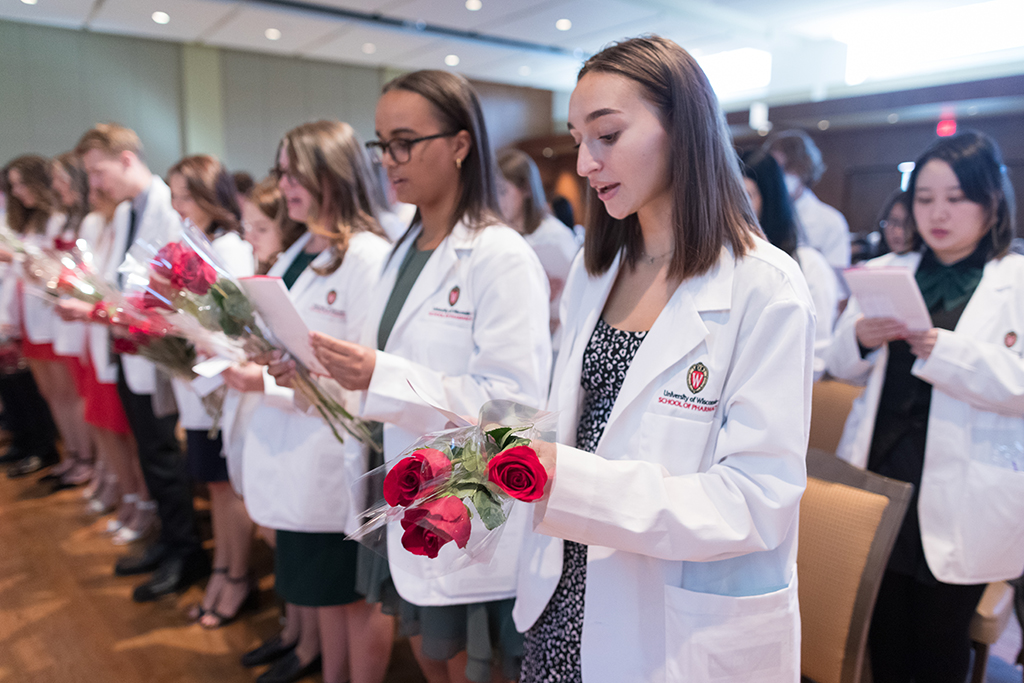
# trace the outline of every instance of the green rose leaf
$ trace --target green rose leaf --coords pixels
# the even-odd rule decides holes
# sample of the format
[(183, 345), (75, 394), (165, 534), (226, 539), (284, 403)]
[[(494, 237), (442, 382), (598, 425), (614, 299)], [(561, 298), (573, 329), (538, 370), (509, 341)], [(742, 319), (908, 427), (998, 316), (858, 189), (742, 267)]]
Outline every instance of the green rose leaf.
[(493, 530), (505, 522), (506, 517), (500, 505), (494, 498), (492, 493), (485, 488), (481, 487), (473, 494), (471, 500), (487, 530)]

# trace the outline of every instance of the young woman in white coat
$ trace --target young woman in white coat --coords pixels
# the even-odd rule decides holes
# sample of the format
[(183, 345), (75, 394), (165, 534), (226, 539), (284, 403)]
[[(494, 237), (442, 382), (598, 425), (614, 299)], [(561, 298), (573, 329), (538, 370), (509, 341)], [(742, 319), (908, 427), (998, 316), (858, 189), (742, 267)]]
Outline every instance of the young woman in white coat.
[[(213, 420), (204, 407), (200, 396), (190, 382), (174, 377), (172, 383), (179, 414), (179, 426), (186, 431), (188, 467), (193, 480), (206, 483), (210, 496), (214, 546), (212, 574), (202, 601), (190, 609), (189, 617), (208, 629), (216, 628), (234, 619), (247, 601), (254, 604), (255, 587), (249, 574), (249, 556), (253, 526), (243, 503), (230, 484), (221, 434), (210, 437)], [(211, 241), (211, 245), (231, 274), (240, 277), (253, 275), (255, 263), (251, 247), (242, 239), (239, 209), (233, 180), (218, 160), (208, 155), (195, 155), (179, 160), (167, 173), (172, 206), (184, 220), (191, 220)]]
[[(464, 78), (448, 72), (420, 71), (390, 81), (377, 105), (375, 125), (379, 140), (374, 143), (399, 201), (417, 206), (413, 224), (391, 253), (374, 294), (362, 344), (354, 344), (314, 334), (314, 348), (334, 378), (347, 388), (364, 392), (362, 417), (383, 422), (384, 456), (390, 461), (424, 433), (445, 428), (447, 421), (410, 388), (410, 382), (438, 405), (475, 418), (484, 402), (498, 397), (540, 407), (548, 384), (551, 357), (546, 277), (536, 255), (520, 235), (500, 222), (494, 166), (478, 98)], [(388, 529), (388, 566), (399, 596), (403, 632), (409, 634), (419, 663), (430, 683), (470, 680), (485, 683), (491, 680), (492, 661), (501, 658), (504, 679), (517, 679), (521, 643), (509, 617), (515, 592), (515, 564), (528, 522), (525, 505), (507, 523), (491, 562), (452, 571), (443, 560), (414, 556), (401, 546), (398, 524)], [(363, 588), (376, 597), (381, 582), (370, 581)]]
[(649, 36), (607, 47), (584, 64), (570, 101), (569, 130), (580, 148), (577, 169), (597, 194), (582, 257), (575, 263), (562, 301), (564, 334), (548, 406), (559, 413), (558, 444), (536, 444), (550, 478), (544, 495), (535, 506), (534, 528), (521, 557), (515, 619), (527, 636), (522, 681), (698, 682), (723, 680), (797, 683), (800, 641), (796, 580), (797, 512), (806, 479), (804, 460), (809, 430), (814, 330), (813, 305), (796, 261), (762, 239), (714, 92), (694, 58), (670, 40)]
[[(12, 463), (7, 476), (23, 476), (57, 463), (59, 458), (55, 445), (57, 426), (69, 428), (51, 417), (50, 399), (56, 386), (71, 387), (71, 379), (64, 365), (52, 351), (52, 308), (38, 296), (26, 295), (25, 273), (22, 264), (12, 263), (5, 274), (0, 301), (0, 324), (6, 337), (20, 339), (20, 350), (30, 369), (30, 374), (16, 373), (17, 378), (5, 383), (11, 392), (4, 395), (8, 410), (13, 410), (12, 418), (17, 419), (21, 406), (30, 407), (18, 421), (21, 437), (15, 440), (16, 446), (5, 457), (4, 462)], [(48, 247), (63, 221), (50, 185), (50, 170), (47, 160), (36, 155), (23, 155), (5, 164), (2, 181), (7, 199), (6, 226), (24, 241)], [(6, 262), (12, 262), (14, 254), (5, 250), (3, 257)]]
[(497, 154), (498, 165), (504, 180), (500, 194), (501, 207), (506, 221), (523, 236), (536, 252), (547, 274), (550, 291), (550, 324), (553, 337), (553, 349), (557, 351), (560, 300), (571, 265), (579, 249), (573, 231), (549, 212), (539, 171), (534, 161), (523, 151), (508, 147)]
[(920, 681), (963, 682), (970, 662), (969, 625), (986, 583), (1020, 576), (1024, 563), (1024, 363), (1024, 257), (1008, 252), (1014, 233), (1013, 194), (995, 142), (980, 133), (969, 132), (936, 141), (917, 161), (910, 179), (911, 227), (925, 243), (922, 251), (885, 255), (868, 263), (868, 267), (902, 267), (912, 270), (931, 315), (932, 329), (912, 332), (895, 319), (865, 318), (855, 297), (839, 320), (828, 371), (840, 379), (867, 385), (848, 418), (837, 455), (863, 468), (915, 484), (915, 492), (880, 588), (869, 637), (875, 683)]
[[(358, 544), (344, 538), (359, 527), (358, 513), (366, 503), (351, 496), (353, 482), (367, 471), (367, 447), (349, 435), (340, 444), (329, 426), (291, 388), (292, 373), (278, 372), (275, 381), (258, 366), (242, 368), (228, 382), (235, 388), (264, 391), (262, 403), (252, 414), (243, 450), (243, 485), (245, 504), (254, 522), (276, 531), (276, 590), (290, 608), (286, 630), (243, 659), (248, 664), (277, 662), (258, 679), (261, 683), (292, 681), (309, 673), (321, 658), (324, 683), (378, 683), (383, 679), (393, 636), (393, 622), (354, 590)], [(310, 329), (348, 340), (358, 339), (388, 247), (376, 220), (368, 186), (374, 180), (363, 148), (350, 125), (332, 120), (305, 124), (287, 133), (279, 146), (276, 172), (290, 219), (306, 225), (307, 232), (278, 258), (268, 274), (281, 276), (299, 313)], [(338, 399), (353, 413), (359, 412), (357, 396), (334, 385)], [(272, 367), (284, 367), (278, 352)]]
[(831, 343), (833, 328), (838, 314), (839, 294), (839, 281), (834, 271), (822, 254), (812, 247), (799, 245), (798, 219), (787, 191), (782, 170), (777, 161), (764, 150), (746, 152), (742, 157), (745, 186), (765, 237), (775, 246), (783, 250), (797, 261), (805, 278), (815, 307), (816, 325), (814, 377), (816, 382), (825, 374), (826, 356)]

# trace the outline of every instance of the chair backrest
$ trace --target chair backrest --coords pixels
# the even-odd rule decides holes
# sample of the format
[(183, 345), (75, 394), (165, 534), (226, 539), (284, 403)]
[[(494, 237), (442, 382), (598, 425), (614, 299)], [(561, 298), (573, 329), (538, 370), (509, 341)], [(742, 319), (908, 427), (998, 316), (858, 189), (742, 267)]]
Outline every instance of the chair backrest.
[(814, 384), (813, 390), (809, 448), (822, 450), (827, 453), (836, 453), (846, 420), (854, 400), (862, 393), (863, 387), (854, 386), (836, 380), (824, 379)]
[(802, 675), (818, 683), (859, 683), (863, 666), (869, 625), (882, 576), (914, 488), (911, 484), (894, 480), (854, 467), (830, 454), (812, 450), (807, 457), (808, 484), (801, 503), (797, 568), (802, 629)]

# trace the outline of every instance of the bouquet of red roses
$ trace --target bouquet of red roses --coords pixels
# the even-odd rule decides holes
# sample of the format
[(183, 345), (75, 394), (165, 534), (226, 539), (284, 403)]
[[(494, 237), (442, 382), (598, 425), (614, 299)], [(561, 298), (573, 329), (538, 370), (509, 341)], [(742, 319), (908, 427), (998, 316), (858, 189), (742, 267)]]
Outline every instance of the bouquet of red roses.
[[(141, 298), (142, 308), (162, 313), (180, 334), (194, 343), (203, 354), (240, 362), (275, 350), (278, 346), (258, 322), (255, 310), (236, 278), (226, 268), (205, 235), (191, 222), (185, 221), (179, 239), (160, 246), (137, 240), (123, 269), (130, 274), (125, 289), (135, 290)], [(352, 415), (323, 389), (308, 368), (297, 362), (296, 388), (319, 413), (339, 441), (344, 441), (341, 432), (345, 431), (373, 448), (378, 448), (367, 425)]]
[[(530, 444), (533, 439), (553, 440), (556, 414), (539, 411), (508, 400), (492, 400), (481, 408), (478, 424), (426, 434), (395, 460), (383, 467), (383, 501), (362, 513), (365, 523), (350, 537), (378, 550), (383, 546), (386, 524), (396, 522), (401, 526), (401, 545), (412, 554), (434, 558), (445, 556), (449, 563), (448, 570), (453, 571), (472, 563), (487, 562), (515, 502), (534, 502), (543, 495), (547, 474)], [(359, 481), (360, 488), (380, 473), (375, 470)]]

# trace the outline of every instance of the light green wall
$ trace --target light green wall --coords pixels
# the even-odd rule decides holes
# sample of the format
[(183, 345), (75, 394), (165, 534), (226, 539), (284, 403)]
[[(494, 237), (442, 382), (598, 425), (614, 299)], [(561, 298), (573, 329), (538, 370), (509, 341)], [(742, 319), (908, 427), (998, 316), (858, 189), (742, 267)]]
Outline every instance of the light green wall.
[(217, 49), (198, 45), (182, 45), (181, 49), (182, 63), (182, 111), (185, 154), (211, 154), (222, 159), (226, 153), (224, 132), (225, 128), (223, 109), (220, 53)]

